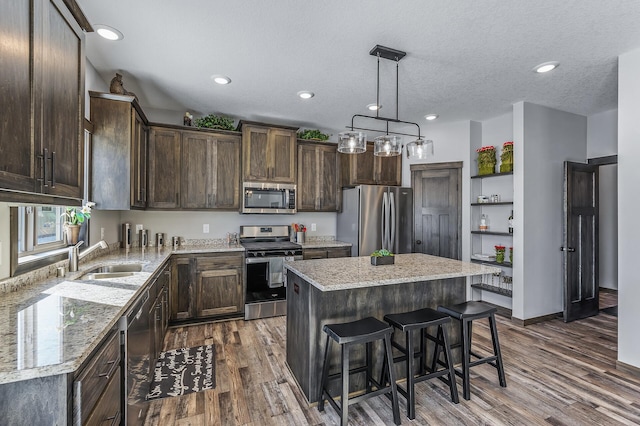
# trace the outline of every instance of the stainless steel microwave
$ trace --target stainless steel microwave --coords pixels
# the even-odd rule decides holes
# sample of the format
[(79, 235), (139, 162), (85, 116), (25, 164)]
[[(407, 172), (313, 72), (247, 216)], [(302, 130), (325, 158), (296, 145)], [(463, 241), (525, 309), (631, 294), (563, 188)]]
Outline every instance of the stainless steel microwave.
[(243, 182), (243, 196), (242, 213), (275, 214), (296, 214), (296, 185), (290, 184), (262, 183), (256, 182)]

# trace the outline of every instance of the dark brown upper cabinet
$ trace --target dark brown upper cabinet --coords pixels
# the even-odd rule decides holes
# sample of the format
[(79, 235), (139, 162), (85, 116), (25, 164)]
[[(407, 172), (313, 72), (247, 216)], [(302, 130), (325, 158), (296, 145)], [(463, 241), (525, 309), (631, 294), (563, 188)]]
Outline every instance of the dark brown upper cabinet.
[(147, 202), (148, 208), (169, 209), (178, 209), (180, 205), (181, 173), (181, 131), (174, 129), (155, 126), (150, 127), (148, 166), (149, 170), (148, 181), (149, 193)]
[(347, 187), (364, 184), (379, 185), (390, 185), (397, 186), (401, 185), (402, 177), (402, 155), (391, 157), (378, 157), (374, 156), (374, 148), (373, 143), (367, 143), (367, 147), (366, 152), (359, 154), (339, 154), (341, 163), (342, 179), (342, 186)]
[[(3, 3), (0, 19), (4, 42), (0, 43), (0, 108), (4, 112), (0, 129), (0, 200), (66, 204), (79, 204), (83, 197), (84, 73), (85, 54), (83, 30), (62, 0), (29, 0)], [(78, 8), (75, 13), (81, 15)]]
[(296, 134), (297, 128), (284, 126), (274, 126), (260, 123), (241, 121), (240, 125), (242, 132), (243, 176), (243, 181), (290, 183), (295, 183), (296, 175)]
[(183, 131), (182, 136), (182, 165), (181, 188), (181, 207), (185, 209), (219, 209), (238, 210), (240, 206), (240, 171), (241, 139), (239, 135), (233, 135), (199, 132)]
[(148, 132), (147, 119), (135, 98), (130, 96), (90, 92), (90, 102), (91, 120), (94, 126), (92, 149), (92, 182), (90, 198), (97, 203), (97, 208), (103, 210), (127, 210), (131, 208), (145, 208), (147, 203), (147, 164)]
[(324, 144), (316, 142), (308, 142), (299, 140), (298, 148), (297, 211), (338, 211), (338, 195), (339, 169), (337, 148), (336, 144)]

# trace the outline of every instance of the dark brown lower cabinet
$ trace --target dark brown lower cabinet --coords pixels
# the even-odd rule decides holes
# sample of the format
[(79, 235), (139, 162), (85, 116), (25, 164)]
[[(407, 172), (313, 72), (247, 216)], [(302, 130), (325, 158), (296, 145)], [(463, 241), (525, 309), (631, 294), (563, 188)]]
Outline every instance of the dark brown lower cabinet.
[(120, 424), (121, 412), (121, 403), (123, 396), (121, 392), (121, 356), (120, 333), (116, 324), (108, 334), (97, 352), (86, 361), (84, 365), (74, 377), (74, 424)]
[(173, 276), (170, 293), (171, 321), (177, 321), (203, 319), (243, 313), (244, 303), (243, 297), (244, 267), (244, 256), (242, 252), (233, 253), (185, 255), (176, 256), (173, 260)]

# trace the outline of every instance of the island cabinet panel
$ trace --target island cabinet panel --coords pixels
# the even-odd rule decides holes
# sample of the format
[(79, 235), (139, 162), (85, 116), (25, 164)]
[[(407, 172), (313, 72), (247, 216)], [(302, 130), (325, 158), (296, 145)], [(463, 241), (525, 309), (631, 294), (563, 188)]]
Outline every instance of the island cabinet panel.
[(153, 126), (150, 131), (149, 146), (149, 186), (148, 207), (152, 208), (167, 209), (176, 209), (180, 207), (181, 145), (181, 136), (180, 131), (176, 130), (158, 127)]
[(181, 188), (181, 207), (185, 209), (198, 209), (211, 208), (235, 210), (239, 210), (240, 164), (240, 151), (241, 141), (239, 136), (227, 135), (220, 135), (212, 133), (184, 131), (182, 135), (182, 165)]
[(322, 144), (314, 142), (308, 142), (298, 141), (298, 150), (297, 209), (301, 211), (337, 211), (339, 203), (338, 190), (339, 173), (337, 148), (335, 144)]
[(204, 255), (182, 255), (174, 258), (171, 288), (171, 321), (179, 321), (212, 318), (243, 313), (244, 303), (243, 293), (244, 289), (244, 256), (242, 252)]
[[(3, 112), (3, 122), (0, 128), (0, 199), (66, 204), (79, 204), (83, 194), (83, 181), (84, 65), (84, 33), (62, 0), (34, 0), (5, 3), (0, 20), (4, 42), (0, 44), (0, 106)], [(3, 193), (2, 189), (23, 193)]]
[(386, 157), (376, 157), (374, 154), (374, 147), (373, 143), (367, 143), (366, 152), (361, 154), (339, 154), (341, 162), (342, 186), (347, 187), (364, 184), (385, 185), (400, 186), (402, 182), (401, 171), (402, 173), (402, 156)]
[[(317, 394), (321, 373), (326, 335), (321, 331), (324, 324), (352, 321), (370, 316), (382, 319), (386, 314), (404, 312), (429, 307), (435, 309), (440, 305), (463, 303), (466, 299), (465, 295), (466, 277), (455, 278), (330, 291), (321, 291), (295, 273), (289, 270), (287, 274), (288, 285), (287, 302), (287, 362), (305, 395), (310, 403), (317, 402)], [(353, 347), (350, 354), (352, 365), (361, 365), (365, 355), (364, 348)], [(350, 392), (364, 388), (364, 381), (358, 374), (350, 379)], [(451, 323), (448, 329), (450, 341), (454, 343), (459, 342), (459, 325)], [(340, 366), (340, 352), (334, 344), (330, 361), (332, 366)], [(374, 371), (381, 371), (382, 357), (376, 352), (374, 356)], [(398, 363), (397, 377), (404, 377), (404, 367)], [(339, 381), (335, 381), (332, 394), (339, 394)], [(459, 356), (454, 351), (454, 358)], [(330, 374), (338, 371), (337, 367)]]
[(90, 198), (97, 203), (98, 208), (102, 210), (127, 210), (131, 208), (145, 208), (147, 195), (147, 164), (148, 130), (146, 117), (133, 96), (118, 95), (95, 92), (90, 92), (91, 102), (90, 108), (92, 125), (94, 125), (91, 154), (92, 164), (92, 182)]
[(295, 183), (296, 175), (296, 128), (281, 126), (275, 126), (259, 123), (245, 122), (240, 123), (242, 134), (243, 181), (290, 183)]

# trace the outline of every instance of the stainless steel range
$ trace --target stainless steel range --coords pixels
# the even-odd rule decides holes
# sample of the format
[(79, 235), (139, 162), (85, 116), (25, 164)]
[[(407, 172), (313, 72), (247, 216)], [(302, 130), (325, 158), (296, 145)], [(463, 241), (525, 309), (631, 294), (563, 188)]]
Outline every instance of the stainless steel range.
[(268, 226), (240, 226), (240, 243), (245, 248), (246, 278), (245, 305), (245, 320), (282, 315), (286, 315), (286, 275), (283, 264), (284, 260), (302, 260), (302, 247), (298, 244), (289, 241), (290, 225), (270, 225)]

